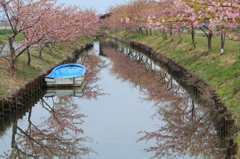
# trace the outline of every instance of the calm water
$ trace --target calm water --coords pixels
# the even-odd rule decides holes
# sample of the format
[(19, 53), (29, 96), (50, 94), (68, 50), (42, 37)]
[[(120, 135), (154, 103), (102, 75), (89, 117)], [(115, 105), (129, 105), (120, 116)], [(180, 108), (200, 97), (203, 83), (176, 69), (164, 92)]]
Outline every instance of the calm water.
[(148, 159), (152, 157), (161, 158), (221, 158), (220, 143), (207, 108), (199, 106), (182, 87), (177, 84), (175, 80), (162, 69), (144, 56), (124, 47), (119, 48), (116, 44), (107, 42), (101, 43), (95, 41), (93, 50), (86, 56), (78, 61), (87, 67), (87, 73), (85, 83), (83, 87), (76, 90), (44, 90), (45, 94), (37, 100), (24, 116), (13, 114), (1, 120), (2, 138), (1, 136), (0, 155), (4, 158), (77, 158), (102, 159)]

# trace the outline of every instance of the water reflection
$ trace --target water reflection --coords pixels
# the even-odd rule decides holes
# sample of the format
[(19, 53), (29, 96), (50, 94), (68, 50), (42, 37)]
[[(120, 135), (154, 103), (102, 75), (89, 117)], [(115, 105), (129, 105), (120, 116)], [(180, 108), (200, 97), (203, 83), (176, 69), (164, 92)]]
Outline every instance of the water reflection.
[(94, 50), (88, 54), (84, 57), (84, 61), (76, 61), (81, 64), (82, 64), (86, 67), (87, 71), (85, 77), (85, 84), (86, 86), (84, 92), (84, 98), (91, 99), (97, 99), (98, 96), (107, 95), (104, 92), (97, 83), (101, 78), (98, 74), (99, 74), (101, 70), (107, 67), (107, 65), (104, 60), (103, 60), (98, 56), (94, 53)]
[(155, 103), (154, 106), (156, 112), (153, 116), (161, 121), (159, 123), (165, 122), (161, 126), (160, 124), (157, 130), (153, 131), (140, 131), (139, 133), (143, 135), (137, 142), (154, 140), (156, 144), (144, 150), (147, 152), (155, 152), (154, 158), (160, 158), (164, 156), (168, 158), (178, 158), (185, 155), (196, 158), (224, 158), (223, 152), (226, 150), (226, 146), (222, 142), (217, 135), (217, 132), (212, 121), (216, 116), (211, 113), (210, 109), (205, 107), (196, 102), (175, 80), (164, 71), (157, 66), (153, 64), (153, 62), (143, 55), (137, 53), (128, 49), (115, 49), (105, 45), (102, 52), (114, 62), (111, 71), (114, 76), (123, 81), (127, 81), (133, 84), (133, 87), (137, 87), (146, 95), (143, 100)]
[(91, 142), (92, 139), (87, 137), (82, 136), (79, 134), (83, 134), (83, 130), (77, 125), (81, 125), (83, 121), (82, 118), (87, 116), (78, 113), (79, 105), (75, 104), (72, 98), (64, 97), (65, 98), (60, 98), (55, 101), (50, 105), (43, 99), (41, 99), (41, 104), (44, 109), (45, 113), (49, 113), (49, 116), (41, 119), (40, 123), (33, 120), (35, 114), (30, 107), (29, 111), (27, 115), (26, 127), (20, 127), (17, 119), (14, 120), (12, 124), (12, 136), (11, 149), (5, 153), (6, 158), (42, 158), (64, 157), (73, 156), (77, 158), (81, 157), (91, 152), (95, 152), (91, 148), (84, 146), (84, 142)]
[[(102, 89), (98, 86), (97, 82), (100, 78), (98, 76), (99, 71), (106, 66), (104, 62), (92, 52), (77, 61), (78, 62), (85, 65), (88, 70), (85, 77), (85, 81), (81, 87), (70, 88), (66, 89), (49, 88), (39, 94), (38, 98), (38, 104), (36, 104), (42, 108), (35, 108), (33, 107), (37, 101), (33, 103), (27, 101), (26, 105), (22, 105), (23, 110), (16, 112), (10, 117), (14, 119), (8, 120), (5, 115), (1, 128), (6, 131), (10, 125), (12, 125), (11, 138), (11, 148), (4, 152), (1, 157), (6, 158), (70, 158), (68, 157), (77, 158), (82, 158), (89, 155), (89, 153), (96, 153), (92, 148), (85, 145), (93, 142), (93, 138), (84, 135), (84, 131), (81, 126), (87, 116), (81, 113), (80, 105), (76, 102), (76, 98), (96, 99), (100, 96), (105, 95)], [(26, 114), (26, 118), (22, 116)], [(24, 118), (20, 123), (20, 119)], [(5, 124), (10, 121), (12, 123)], [(33, 111), (36, 109), (40, 111)], [(4, 137), (4, 134), (0, 135)]]
[(65, 88), (67, 87), (57, 88), (47, 88), (46, 92), (45, 93), (45, 97), (53, 97), (55, 96), (60, 97), (69, 96), (78, 97), (82, 97), (84, 96), (85, 88), (86, 90), (86, 85), (85, 80), (82, 85), (79, 87), (69, 87)]
[[(191, 95), (172, 78), (168, 73), (158, 66), (145, 56), (127, 48), (123, 47), (118, 47), (116, 43), (102, 42), (100, 44), (101, 53), (97, 57), (96, 53), (92, 52), (81, 58), (77, 62), (86, 66), (87, 70), (84, 87), (79, 88), (79, 90), (74, 89), (66, 90), (46, 90), (47, 94), (41, 93), (36, 100), (29, 101), (29, 105), (25, 104), (19, 112), (4, 119), (6, 124), (0, 128), (8, 129), (12, 123), (11, 135), (11, 146), (5, 153), (4, 158), (83, 158), (94, 158), (94, 154), (101, 154), (95, 158), (104, 158), (108, 159), (117, 158), (150, 158), (151, 155), (156, 158), (194, 158), (222, 158), (222, 150), (226, 149), (224, 145), (223, 140), (219, 140), (216, 129), (213, 122), (213, 118), (217, 119), (213, 113), (196, 98)], [(153, 123), (148, 121), (150, 114), (160, 124), (155, 128)], [(138, 101), (139, 93), (140, 89), (142, 103), (151, 103), (141, 106)], [(145, 146), (147, 155), (140, 152)], [(146, 147), (145, 142), (146, 141), (151, 146)], [(128, 87), (134, 88), (134, 93)], [(99, 146), (94, 146), (97, 141)], [(109, 96), (104, 95), (110, 92)], [(111, 62), (107, 61), (111, 58)]]

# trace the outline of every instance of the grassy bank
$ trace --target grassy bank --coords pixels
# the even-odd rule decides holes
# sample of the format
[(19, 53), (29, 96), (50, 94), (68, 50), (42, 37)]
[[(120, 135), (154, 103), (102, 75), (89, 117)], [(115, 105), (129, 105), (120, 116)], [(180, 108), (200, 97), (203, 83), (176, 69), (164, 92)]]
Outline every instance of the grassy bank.
[[(115, 32), (110, 32), (111, 36), (113, 36), (124, 39), (140, 42), (154, 49), (156, 53), (161, 53), (169, 57), (201, 78), (211, 84), (227, 107), (231, 110), (233, 114), (235, 119), (240, 123), (240, 41), (226, 40), (225, 51), (222, 55), (220, 52), (220, 38), (212, 38), (212, 50), (208, 50), (207, 45), (207, 38), (201, 35), (195, 37), (196, 45), (195, 49), (192, 44), (191, 37), (189, 36), (184, 37), (182, 43), (175, 47), (172, 44), (180, 39), (176, 38), (173, 41), (169, 39), (164, 39), (159, 35), (151, 35), (132, 33), (127, 32), (123, 31), (119, 31)], [(238, 138), (238, 143), (240, 143), (240, 135)]]
[[(25, 53), (20, 56), (19, 57), (16, 62), (16, 69), (12, 70), (9, 66), (9, 57), (5, 58), (0, 58), (0, 100), (5, 100), (12, 96), (14, 94), (20, 89), (28, 83), (32, 81), (32, 80), (45, 73), (50, 69), (54, 67), (54, 66), (68, 57), (78, 48), (78, 49), (84, 46), (88, 43), (92, 42), (92, 39), (88, 37), (83, 37), (85, 38), (79, 38), (79, 43), (75, 45), (69, 45), (68, 47), (56, 46), (53, 49), (49, 47), (46, 47), (43, 52), (43, 56), (39, 58), (39, 49), (35, 49), (30, 51), (31, 57), (31, 63), (29, 66), (27, 63), (27, 53)], [(0, 37), (0, 41), (5, 42), (6, 42), (7, 36), (9, 35), (3, 35), (1, 36)]]

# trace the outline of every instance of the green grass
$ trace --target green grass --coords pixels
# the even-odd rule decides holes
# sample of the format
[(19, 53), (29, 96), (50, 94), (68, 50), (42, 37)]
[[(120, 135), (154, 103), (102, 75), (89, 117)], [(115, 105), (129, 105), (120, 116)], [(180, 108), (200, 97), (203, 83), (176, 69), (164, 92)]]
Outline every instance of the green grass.
[(24, 76), (26, 78), (33, 78), (37, 76), (41, 71), (40, 69), (31, 65), (29, 65), (25, 62), (27, 61), (20, 60), (16, 60), (18, 61), (16, 62), (22, 66), (21, 69), (17, 69), (17, 71), (16, 71), (18, 75)]
[(24, 40), (24, 36), (23, 33), (19, 33), (16, 37), (15, 39), (16, 41), (20, 41)]
[[(62, 58), (61, 55), (55, 53), (49, 50), (47, 51), (44, 52), (44, 53), (49, 55), (57, 59), (61, 59)], [(55, 48), (58, 49), (62, 47), (58, 46)]]
[(0, 96), (2, 96), (6, 95), (6, 92), (4, 90), (0, 89)]
[[(136, 41), (147, 45), (153, 48), (157, 53), (161, 53), (169, 57), (201, 78), (211, 84), (218, 94), (222, 100), (233, 114), (234, 118), (240, 123), (240, 58), (240, 41), (229, 40), (227, 39), (225, 43), (225, 51), (222, 55), (220, 52), (220, 38), (212, 38), (212, 49), (208, 51), (207, 44), (207, 38), (202, 36), (196, 36), (195, 39), (196, 44), (196, 48), (193, 47), (190, 34), (182, 39), (185, 41), (181, 43), (175, 48), (172, 47), (172, 43), (180, 39), (176, 37), (172, 41), (168, 36), (168, 40), (164, 40), (161, 36), (154, 36), (138, 34), (122, 31), (110, 32), (111, 36), (116, 36), (123, 39)], [(240, 146), (240, 136), (237, 138)]]
[(13, 31), (12, 30), (4, 29), (0, 29), (0, 35), (2, 35), (13, 34)]
[(92, 38), (88, 36), (85, 36), (81, 37), (77, 37), (77, 40), (81, 42), (82, 44), (87, 43), (91, 43), (92, 42)]
[[(12, 70), (9, 66), (9, 58), (1, 58), (0, 61), (0, 81), (1, 79), (0, 87), (0, 99), (3, 100), (7, 100), (11, 98), (15, 93), (27, 84), (38, 77), (38, 76), (43, 74), (47, 72), (49, 69), (53, 68), (67, 57), (72, 56), (72, 53), (77, 49), (81, 48), (81, 47), (86, 45), (86, 43), (82, 43), (82, 41), (86, 41), (90, 41), (90, 37), (86, 37), (86, 40), (83, 39), (85, 38), (79, 38), (80, 41), (75, 44), (64, 46), (57, 45), (52, 48), (48, 47), (45, 47), (43, 51), (43, 56), (39, 58), (39, 49), (34, 49), (30, 51), (31, 58), (31, 62), (29, 66), (27, 63), (28, 59), (28, 55), (25, 53), (21, 54), (16, 60), (16, 68)], [(4, 38), (7, 39), (12, 35), (6, 34)]]
[(8, 43), (9, 38), (11, 35), (12, 34), (8, 34), (4, 35), (0, 35), (0, 39), (1, 43)]
[[(207, 41), (206, 37), (200, 36), (195, 37), (196, 44), (196, 48), (193, 47), (190, 35), (183, 38), (184, 42), (180, 44), (174, 49), (172, 48), (171, 44), (179, 39), (175, 37), (174, 41), (168, 40), (164, 40), (159, 36), (152, 36), (144, 34), (139, 34), (127, 33), (124, 31), (120, 31), (116, 32), (112, 32), (111, 34), (128, 40), (132, 40), (140, 42), (148, 45), (156, 50), (156, 52), (162, 53), (170, 57), (181, 65), (200, 76), (203, 79), (210, 83), (216, 89), (219, 94), (228, 105), (230, 109), (239, 106), (240, 101), (228, 103), (233, 100), (230, 96), (235, 99), (237, 97), (233, 94), (233, 90), (235, 90), (239, 87), (238, 82), (240, 78), (239, 76), (240, 72), (240, 64), (239, 60), (240, 58), (239, 45), (240, 41), (226, 40), (225, 49), (225, 53), (223, 54), (220, 53), (220, 39), (216, 38), (212, 38), (212, 50), (207, 50)], [(240, 111), (236, 112), (240, 114)]]

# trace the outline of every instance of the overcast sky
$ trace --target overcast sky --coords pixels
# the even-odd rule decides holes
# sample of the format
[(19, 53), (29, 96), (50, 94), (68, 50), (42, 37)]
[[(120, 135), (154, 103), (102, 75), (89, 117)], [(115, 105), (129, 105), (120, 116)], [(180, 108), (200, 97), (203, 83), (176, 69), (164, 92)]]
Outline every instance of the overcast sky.
[(59, 4), (65, 3), (65, 5), (75, 5), (79, 6), (84, 9), (90, 9), (95, 10), (97, 14), (102, 14), (107, 13), (108, 8), (111, 6), (116, 6), (118, 4), (126, 4), (132, 0), (57, 0)]

